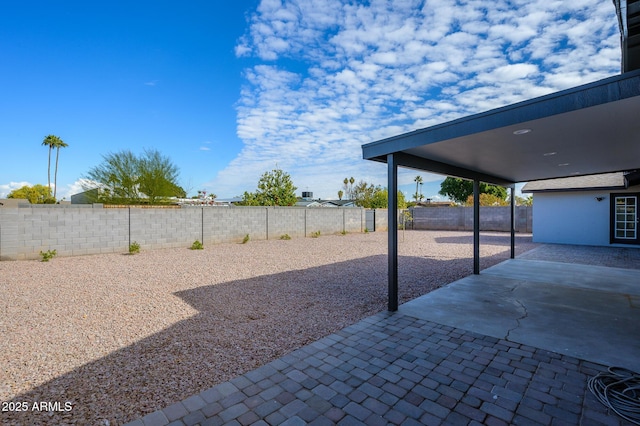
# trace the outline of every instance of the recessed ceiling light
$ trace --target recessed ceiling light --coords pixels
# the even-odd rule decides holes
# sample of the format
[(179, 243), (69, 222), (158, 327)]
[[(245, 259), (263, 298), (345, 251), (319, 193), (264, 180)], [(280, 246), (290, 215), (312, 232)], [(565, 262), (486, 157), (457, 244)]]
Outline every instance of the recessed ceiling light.
[(512, 133), (515, 135), (521, 135), (529, 133), (533, 130), (530, 129), (519, 129), (515, 131)]
[(561, 163), (557, 165), (561, 167), (567, 166), (571, 163)]
[(557, 152), (546, 152), (548, 153), (544, 153), (543, 156), (552, 156), (557, 154)]

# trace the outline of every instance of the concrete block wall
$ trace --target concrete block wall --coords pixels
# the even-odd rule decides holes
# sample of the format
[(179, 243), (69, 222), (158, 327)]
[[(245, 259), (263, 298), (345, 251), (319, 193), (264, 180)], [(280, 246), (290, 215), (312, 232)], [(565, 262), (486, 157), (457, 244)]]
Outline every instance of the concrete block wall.
[(267, 238), (267, 222), (266, 209), (263, 207), (221, 207), (217, 208), (204, 208), (204, 245), (228, 242), (240, 242), (248, 234), (252, 240), (261, 240)]
[[(162, 209), (127, 207), (106, 209), (101, 206), (56, 206), (0, 209), (0, 260), (39, 258), (39, 252), (55, 249), (59, 256), (68, 256), (128, 251), (129, 243), (136, 241), (145, 249), (188, 247), (197, 239), (207, 245), (226, 242), (240, 242), (248, 234), (252, 240), (275, 239), (286, 233), (292, 238), (307, 237), (318, 231), (323, 235), (345, 232), (363, 232), (366, 226), (366, 210), (358, 208), (219, 207), (215, 208), (187, 207), (180, 209)], [(473, 209), (468, 207), (412, 209), (415, 229), (473, 230)], [(481, 231), (510, 231), (510, 207), (481, 207)], [(531, 207), (516, 207), (516, 228), (518, 232), (532, 232), (532, 211)], [(387, 227), (387, 209), (375, 209), (376, 231), (385, 231)]]
[(18, 259), (19, 251), (19, 247), (21, 244), (22, 237), (19, 233), (18, 230), (20, 223), (18, 215), (19, 208), (4, 208), (0, 210), (0, 260), (11, 259)]
[(305, 228), (306, 218), (306, 209), (298, 208), (275, 208), (265, 208), (265, 214), (268, 220), (267, 225), (268, 239), (278, 239), (283, 235), (288, 235), (292, 238), (306, 237)]
[[(473, 207), (435, 207), (433, 208), (417, 208), (411, 209), (415, 229), (469, 231), (473, 230)], [(501, 206), (497, 207), (480, 207), (480, 229), (483, 231), (502, 231), (506, 232), (510, 231), (510, 206)], [(516, 206), (515, 222), (516, 232), (528, 233), (532, 232), (532, 208), (525, 206)]]
[(375, 231), (378, 232), (383, 231), (387, 231), (388, 229), (388, 209), (375, 209)]
[(130, 241), (139, 243), (144, 248), (170, 248), (190, 246), (196, 239), (201, 241), (202, 219), (201, 209), (146, 209), (131, 207), (133, 208), (113, 209), (127, 211), (130, 215)]
[(117, 209), (69, 208), (48, 207), (50, 208), (24, 208), (0, 210), (0, 260), (38, 258), (40, 251), (56, 250), (58, 256), (70, 256), (123, 251), (128, 249), (128, 212)]
[(349, 232), (363, 232), (365, 227), (365, 209), (341, 209), (343, 213), (344, 227), (344, 231)]
[(322, 235), (330, 234), (342, 231), (344, 227), (343, 220), (343, 215), (341, 211), (334, 211), (334, 208), (318, 208), (314, 209), (306, 209), (306, 235), (308, 236), (318, 232)]
[(364, 208), (332, 208), (228, 207), (205, 208), (187, 207), (180, 209), (163, 209), (128, 207), (118, 208), (104, 208), (100, 205), (88, 206), (72, 206), (50, 205), (0, 209), (0, 260), (38, 259), (40, 251), (56, 250), (59, 256), (69, 256), (115, 252), (127, 253), (131, 242), (138, 242), (142, 249), (189, 247), (196, 239), (207, 245), (226, 242), (241, 242), (247, 233), (252, 240), (275, 239), (286, 233), (293, 238), (309, 236), (314, 232), (320, 231), (321, 236), (343, 232), (361, 232), (364, 228)]

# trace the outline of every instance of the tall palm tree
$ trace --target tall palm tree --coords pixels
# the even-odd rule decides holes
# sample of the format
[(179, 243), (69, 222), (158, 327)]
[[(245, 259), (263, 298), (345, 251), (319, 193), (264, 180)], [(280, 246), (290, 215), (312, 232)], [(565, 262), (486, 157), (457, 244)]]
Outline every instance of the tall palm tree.
[(349, 191), (350, 193), (350, 199), (354, 199), (354, 193), (353, 186), (355, 182), (355, 181), (354, 177), (350, 177), (349, 181), (350, 185)]
[(55, 146), (56, 150), (56, 162), (54, 174), (54, 199), (56, 199), (57, 183), (57, 176), (58, 164), (59, 152), (60, 148), (69, 147), (67, 146), (69, 145), (59, 138), (57, 138), (57, 142)]
[(57, 136), (53, 135), (49, 135), (43, 140), (42, 145), (49, 147), (48, 170), (48, 186), (51, 190), (50, 168), (51, 158), (51, 151), (56, 147), (56, 162), (54, 174), (54, 190), (53, 195), (54, 199), (56, 198), (57, 182), (57, 174), (59, 154), (59, 149), (69, 146), (64, 141)]
[(51, 156), (51, 152), (55, 143), (55, 139), (60, 139), (56, 136), (52, 135), (47, 135), (49, 136), (45, 137), (42, 143), (42, 146), (48, 146), (49, 150), (48, 157), (48, 183), (49, 191), (51, 188), (50, 170)]
[(415, 196), (416, 202), (418, 202), (420, 198), (419, 185), (421, 185), (423, 181), (423, 178), (419, 175), (414, 178), (414, 182), (416, 182), (416, 189)]

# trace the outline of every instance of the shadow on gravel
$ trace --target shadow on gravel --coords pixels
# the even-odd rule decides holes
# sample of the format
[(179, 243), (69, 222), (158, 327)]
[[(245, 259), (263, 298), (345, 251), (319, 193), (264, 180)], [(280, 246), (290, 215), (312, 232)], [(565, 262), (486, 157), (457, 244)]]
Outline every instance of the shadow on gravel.
[[(26, 402), (29, 408), (26, 412), (0, 412), (0, 423), (4, 425), (61, 425), (68, 424), (119, 425), (167, 406), (280, 357), (295, 349), (339, 330), (363, 318), (385, 310), (387, 301), (387, 255), (378, 255), (319, 267), (263, 276), (196, 288), (174, 294), (199, 310), (198, 314), (97, 360), (84, 365), (14, 398), (12, 402)], [(472, 258), (440, 260), (423, 257), (400, 257), (399, 262), (399, 282), (401, 303), (471, 274)], [(33, 403), (60, 403), (60, 411), (44, 412), (31, 410)], [(500, 254), (482, 259), (484, 268), (506, 259), (509, 253), (506, 249)], [(67, 400), (73, 404), (72, 410), (64, 411)]]

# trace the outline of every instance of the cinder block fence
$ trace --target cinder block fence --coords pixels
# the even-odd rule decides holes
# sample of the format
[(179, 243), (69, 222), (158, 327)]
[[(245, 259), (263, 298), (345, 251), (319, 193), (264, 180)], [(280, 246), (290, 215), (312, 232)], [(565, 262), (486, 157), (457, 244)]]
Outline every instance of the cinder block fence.
[[(69, 256), (116, 252), (127, 252), (130, 244), (137, 241), (143, 249), (189, 247), (197, 239), (205, 245), (229, 242), (239, 242), (248, 234), (252, 240), (277, 239), (286, 234), (293, 238), (306, 237), (318, 232), (323, 235), (345, 232), (383, 231), (387, 229), (387, 209), (377, 209), (374, 213), (360, 208), (238, 207), (141, 208), (137, 207), (109, 208), (96, 205), (33, 205), (24, 207), (0, 209), (0, 260), (38, 259), (40, 251), (55, 250), (59, 256)], [(413, 229), (452, 230), (473, 230), (473, 209), (464, 207), (442, 208), (413, 208)], [(488, 207), (481, 209), (481, 231), (509, 231), (510, 208)], [(516, 223), (518, 232), (531, 232), (531, 208), (517, 207)]]
[(248, 234), (252, 240), (277, 239), (287, 233), (291, 238), (308, 236), (316, 232), (324, 235), (345, 232), (363, 232), (365, 227), (365, 210), (358, 208), (319, 208), (315, 209), (288, 207), (190, 207), (170, 209), (129, 207), (121, 208), (105, 208), (100, 204), (77, 206), (35, 206), (0, 209), (0, 260), (38, 259), (40, 251), (55, 250), (59, 256), (69, 256), (117, 252), (127, 252), (130, 244), (137, 241), (143, 249), (190, 247), (195, 240), (202, 241), (204, 245), (240, 241)]
[[(415, 208), (411, 209), (413, 220), (413, 229), (421, 229), (463, 231), (473, 231), (473, 207), (431, 207), (429, 208)], [(509, 232), (511, 224), (511, 207), (508, 206), (480, 207), (480, 229), (483, 231), (496, 231)], [(526, 233), (532, 233), (532, 207), (528, 206), (517, 206), (515, 212), (515, 228), (517, 232)]]

